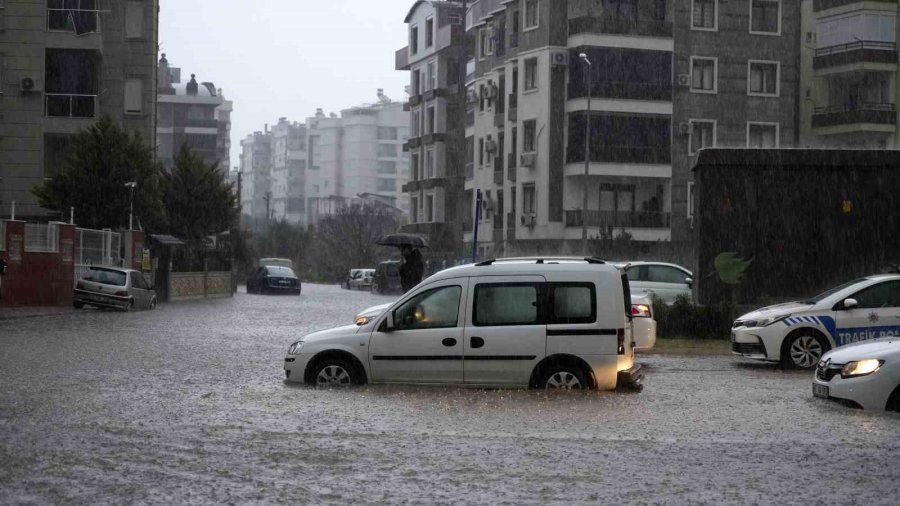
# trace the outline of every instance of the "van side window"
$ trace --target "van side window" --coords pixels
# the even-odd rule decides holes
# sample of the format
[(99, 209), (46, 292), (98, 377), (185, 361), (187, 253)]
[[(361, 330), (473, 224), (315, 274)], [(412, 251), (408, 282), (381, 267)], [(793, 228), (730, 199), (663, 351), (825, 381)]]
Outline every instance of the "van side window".
[(402, 304), (394, 313), (396, 330), (402, 330), (445, 328), (457, 327), (461, 292), (461, 286), (446, 286), (422, 292)]
[(474, 297), (473, 324), (477, 326), (535, 325), (541, 322), (540, 314), (539, 291), (538, 285), (534, 283), (498, 283), (494, 284), (476, 284)]
[(595, 285), (591, 283), (550, 283), (552, 307), (549, 323), (556, 324), (576, 324), (595, 323), (597, 318)]

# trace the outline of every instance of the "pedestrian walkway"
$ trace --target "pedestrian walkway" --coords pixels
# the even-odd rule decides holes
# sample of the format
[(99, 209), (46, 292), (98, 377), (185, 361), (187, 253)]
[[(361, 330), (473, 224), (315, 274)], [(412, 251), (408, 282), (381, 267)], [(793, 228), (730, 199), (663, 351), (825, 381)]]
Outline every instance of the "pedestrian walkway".
[(73, 312), (73, 307), (55, 306), (0, 306), (0, 320), (10, 320), (15, 319), (62, 315)]

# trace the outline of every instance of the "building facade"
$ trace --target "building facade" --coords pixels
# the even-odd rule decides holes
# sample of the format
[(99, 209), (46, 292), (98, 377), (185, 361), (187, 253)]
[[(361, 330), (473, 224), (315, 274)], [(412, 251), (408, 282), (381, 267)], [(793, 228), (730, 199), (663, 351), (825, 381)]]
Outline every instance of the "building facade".
[(805, 147), (835, 147), (861, 149), (898, 149), (900, 142), (896, 104), (900, 101), (898, 81), (900, 67), (897, 48), (897, 24), (898, 2), (894, 0), (802, 0), (801, 69), (802, 81), (800, 107), (801, 144)]
[(272, 135), (266, 126), (263, 131), (257, 131), (249, 135), (241, 141), (241, 152), (240, 163), (241, 185), (240, 197), (242, 221), (244, 225), (255, 229), (272, 218), (271, 200), (272, 148)]
[(102, 115), (108, 115), (127, 129), (139, 131), (148, 142), (154, 142), (156, 117), (158, 0), (141, 1), (109, 0), (102, 3), (98, 0), (67, 2), (59, 0), (5, 0), (0, 6), (0, 146), (0, 216), (8, 216), (10, 201), (17, 202), (17, 218), (46, 218), (50, 212), (39, 207), (31, 191), (32, 187), (62, 170), (66, 152), (74, 134), (89, 125)]
[(290, 122), (285, 118), (279, 118), (278, 123), (271, 128), (272, 151), (271, 176), (272, 206), (272, 219), (298, 224), (306, 224), (306, 202), (305, 198), (307, 153), (306, 146), (306, 125), (295, 122)]

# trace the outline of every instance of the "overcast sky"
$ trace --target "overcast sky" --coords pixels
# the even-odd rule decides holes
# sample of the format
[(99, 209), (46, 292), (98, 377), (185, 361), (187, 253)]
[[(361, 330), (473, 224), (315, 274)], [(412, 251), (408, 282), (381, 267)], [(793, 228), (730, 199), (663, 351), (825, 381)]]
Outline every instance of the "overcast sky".
[(239, 165), (240, 140), (283, 116), (292, 121), (302, 121), (320, 107), (327, 113), (376, 100), (376, 90), (381, 87), (393, 99), (402, 101), (409, 74), (394, 70), (394, 52), (406, 45), (407, 37), (403, 19), (414, 2), (407, 0), (160, 0), (159, 41), (161, 52), (167, 54), (170, 65), (181, 68), (183, 82), (194, 72), (198, 81), (210, 81), (223, 90), (226, 98), (233, 101), (231, 166)]

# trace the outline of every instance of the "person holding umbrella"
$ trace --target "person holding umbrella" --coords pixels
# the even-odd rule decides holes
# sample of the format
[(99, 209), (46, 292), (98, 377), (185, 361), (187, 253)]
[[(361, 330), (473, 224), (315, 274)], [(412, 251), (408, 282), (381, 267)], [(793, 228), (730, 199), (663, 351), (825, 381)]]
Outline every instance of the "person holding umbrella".
[(377, 244), (385, 246), (393, 246), (399, 248), (403, 261), (399, 269), (401, 285), (404, 293), (411, 289), (421, 282), (424, 271), (424, 266), (420, 248), (425, 248), (429, 247), (426, 240), (422, 237), (414, 234), (398, 233), (387, 235), (378, 240)]

